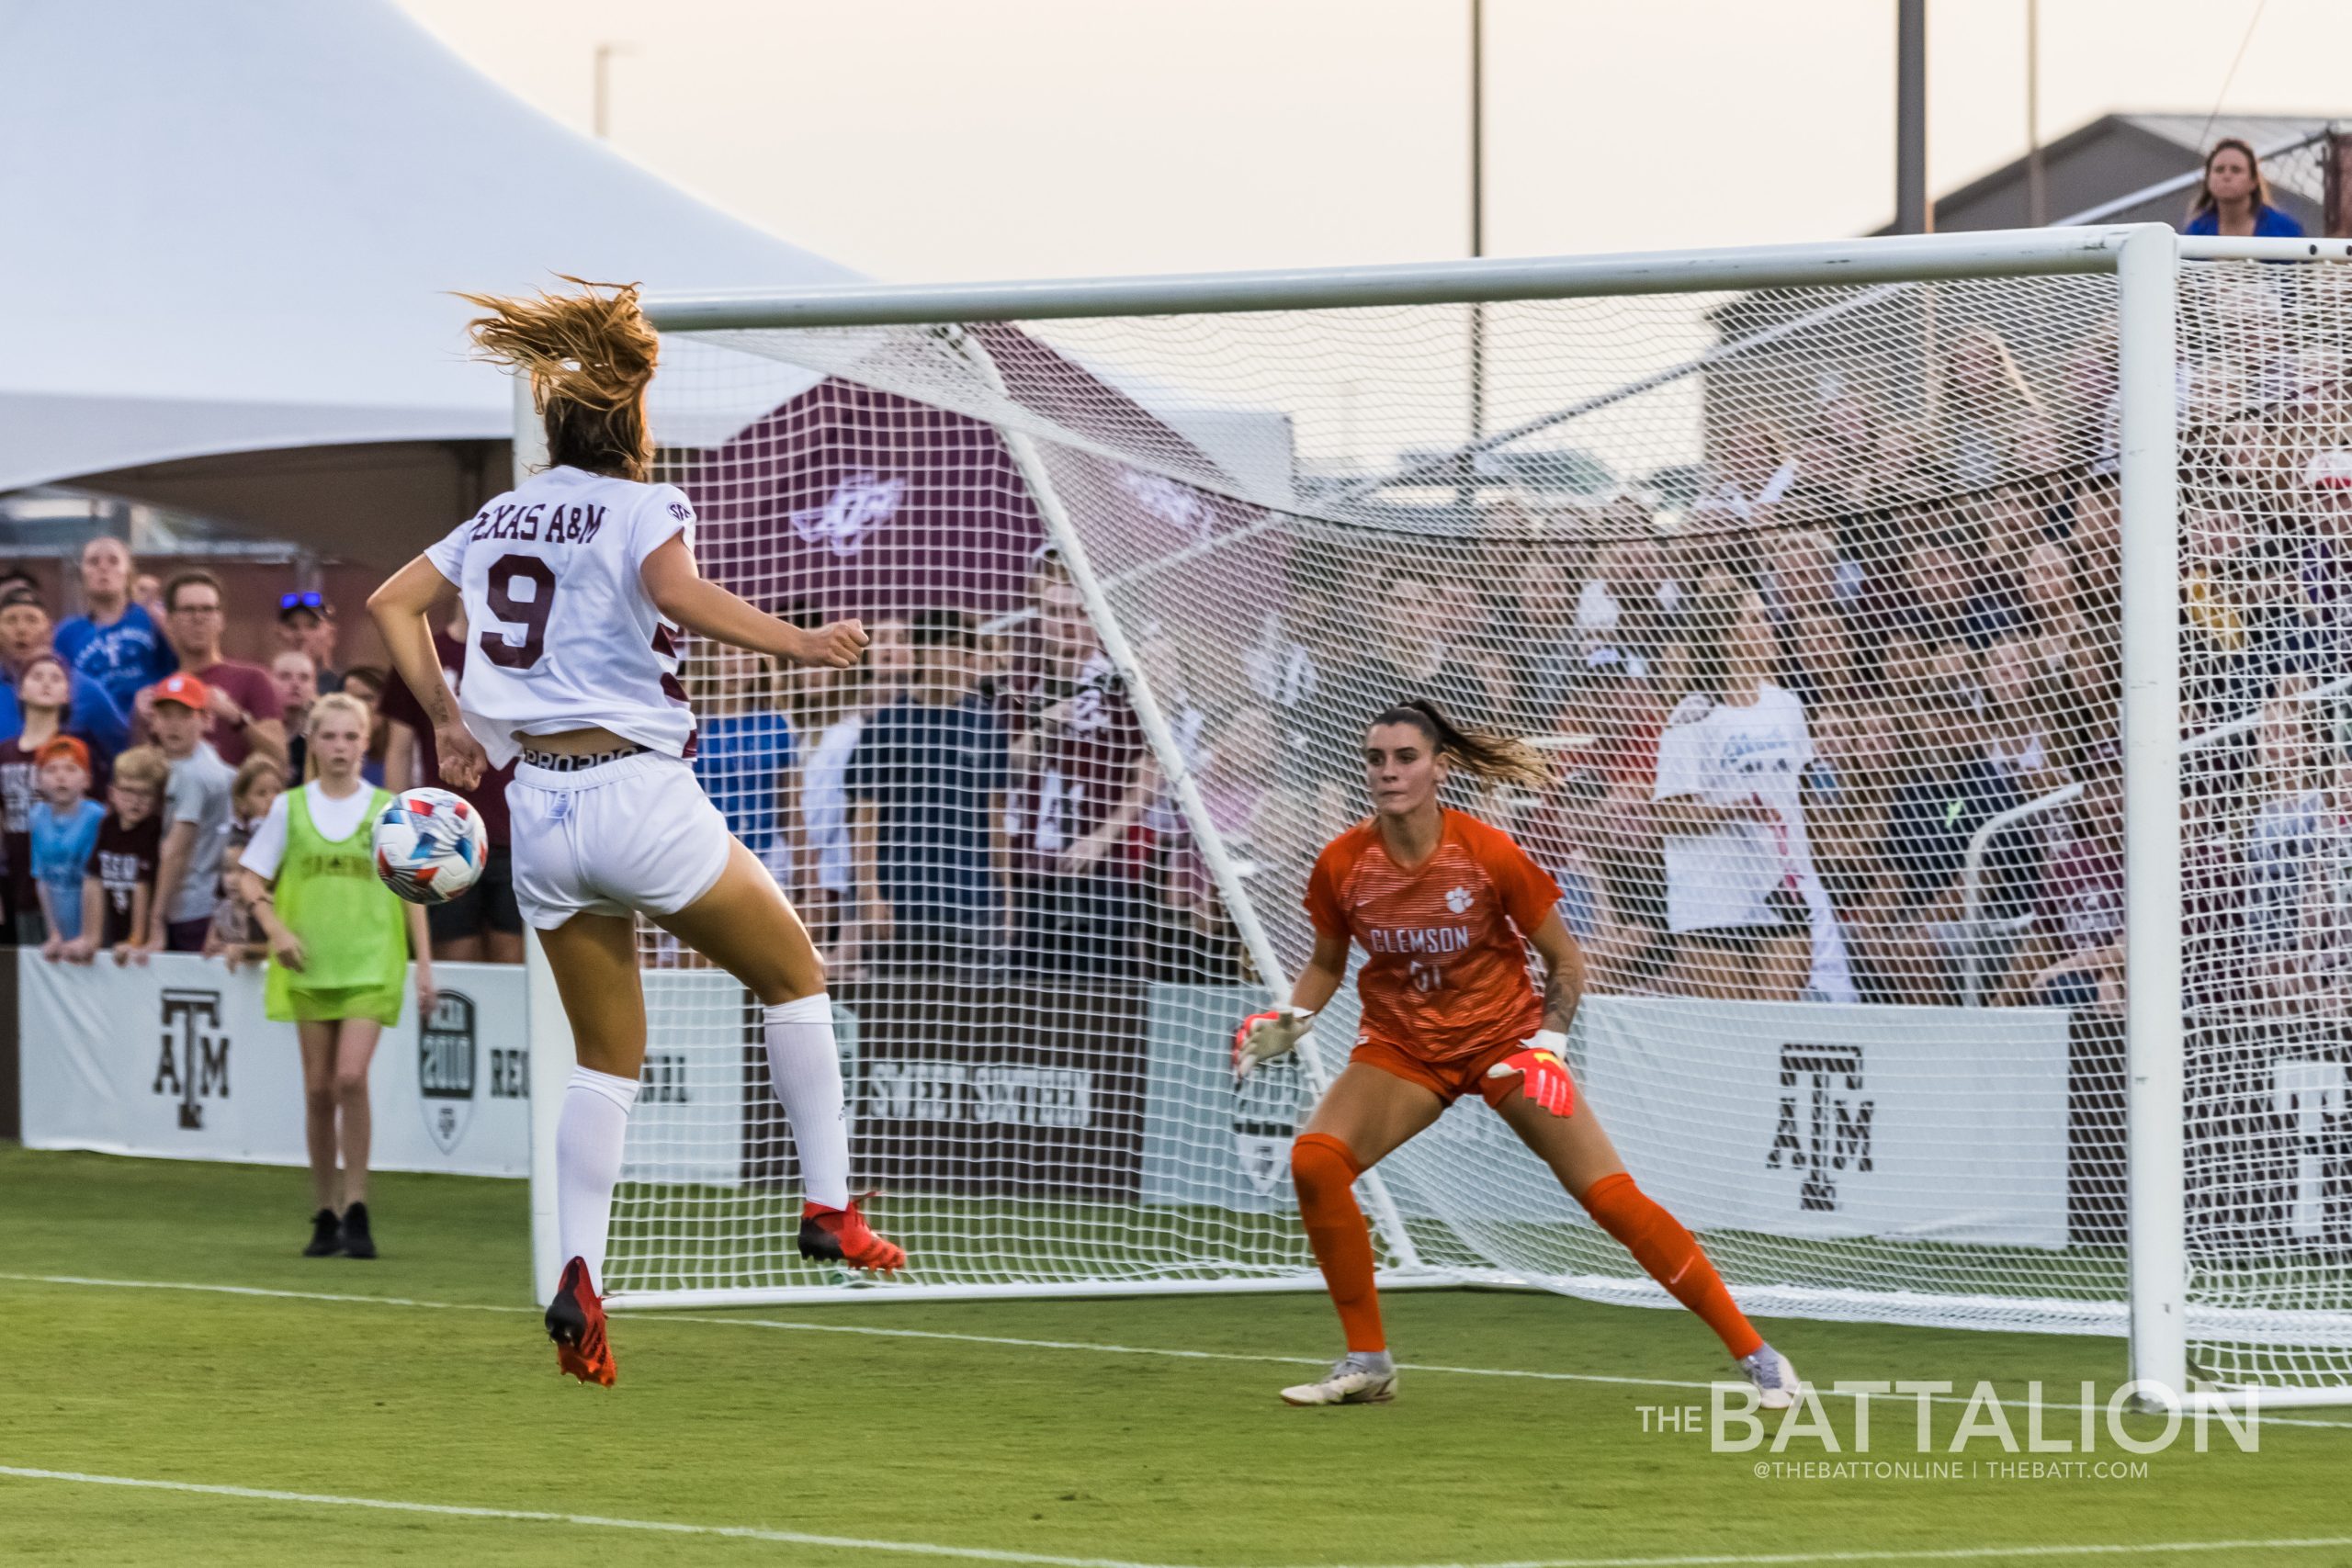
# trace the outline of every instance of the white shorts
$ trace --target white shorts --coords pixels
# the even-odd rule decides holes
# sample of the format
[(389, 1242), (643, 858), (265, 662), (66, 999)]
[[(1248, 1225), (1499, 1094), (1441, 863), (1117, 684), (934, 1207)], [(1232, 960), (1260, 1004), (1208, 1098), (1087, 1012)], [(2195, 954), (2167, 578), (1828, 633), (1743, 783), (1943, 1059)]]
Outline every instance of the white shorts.
[(708, 798), (686, 761), (650, 750), (575, 772), (558, 772), (520, 762), (508, 787), (514, 888), (520, 913), (537, 930), (554, 930), (576, 913), (671, 915), (690, 905), (714, 886), (728, 863), (732, 840), (722, 815)]

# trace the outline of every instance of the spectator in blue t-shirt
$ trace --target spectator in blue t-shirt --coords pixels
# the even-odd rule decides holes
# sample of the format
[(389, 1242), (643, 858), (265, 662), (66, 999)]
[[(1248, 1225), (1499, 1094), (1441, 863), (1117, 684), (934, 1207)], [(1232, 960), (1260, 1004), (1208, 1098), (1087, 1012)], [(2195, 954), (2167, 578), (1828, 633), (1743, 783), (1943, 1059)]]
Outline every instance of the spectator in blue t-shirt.
[(2270, 204), (2271, 192), (2250, 145), (2241, 139), (2230, 138), (2218, 141), (2206, 157), (2203, 178), (2182, 232), (2190, 235), (2237, 237), (2302, 237), (2305, 229), (2294, 217)]
[(55, 962), (83, 930), (85, 885), (105, 809), (87, 795), (92, 780), (91, 760), (85, 747), (75, 738), (61, 735), (49, 739), (36, 753), (39, 796), (28, 816), (29, 879), (37, 894), (34, 909), (19, 913), (19, 940), (40, 947), (44, 957)]
[(67, 619), (55, 628), (54, 648), (71, 669), (102, 686), (119, 710), (131, 712), (136, 693), (177, 670), (178, 660), (150, 611), (129, 597), (133, 561), (126, 545), (111, 536), (98, 536), (85, 544), (80, 560), (82, 596), (87, 614)]
[(932, 970), (975, 967), (988, 961), (1001, 919), (997, 874), (1004, 795), (1010, 784), (1009, 740), (995, 708), (975, 691), (977, 639), (963, 613), (946, 609), (920, 612), (909, 626), (914, 663), (904, 691), (867, 720), (846, 773), (845, 790), (854, 807), (857, 877), (865, 952), (879, 968)]
[(791, 887), (791, 851), (781, 828), (780, 797), (784, 777), (796, 761), (796, 736), (790, 720), (778, 706), (775, 668), (767, 660), (739, 649), (720, 647), (696, 701), (697, 738), (693, 767), (707, 795), (720, 810), (733, 834), (768, 868), (781, 886)]

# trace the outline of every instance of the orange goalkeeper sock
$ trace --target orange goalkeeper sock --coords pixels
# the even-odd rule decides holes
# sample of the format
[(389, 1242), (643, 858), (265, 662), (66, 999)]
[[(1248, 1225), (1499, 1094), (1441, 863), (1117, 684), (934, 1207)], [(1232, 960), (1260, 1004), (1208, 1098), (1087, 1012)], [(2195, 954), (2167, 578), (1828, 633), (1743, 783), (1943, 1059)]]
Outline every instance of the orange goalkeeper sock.
[(1640, 1190), (1631, 1175), (1620, 1171), (1598, 1180), (1582, 1198), (1583, 1205), (1599, 1224), (1630, 1251), (1646, 1272), (1716, 1332), (1735, 1359), (1745, 1359), (1765, 1343), (1736, 1304), (1719, 1275), (1693, 1235), (1659, 1204)]
[(1340, 1318), (1350, 1351), (1378, 1352), (1386, 1348), (1374, 1282), (1374, 1266), (1369, 1229), (1351, 1189), (1363, 1169), (1344, 1142), (1324, 1134), (1307, 1133), (1294, 1141), (1292, 1169), (1306, 1232)]

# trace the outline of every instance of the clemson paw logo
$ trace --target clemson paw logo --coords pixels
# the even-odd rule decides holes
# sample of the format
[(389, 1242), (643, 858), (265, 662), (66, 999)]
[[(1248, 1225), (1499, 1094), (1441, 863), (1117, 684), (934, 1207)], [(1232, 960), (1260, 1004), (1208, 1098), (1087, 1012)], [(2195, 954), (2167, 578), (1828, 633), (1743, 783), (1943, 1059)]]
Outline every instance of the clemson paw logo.
[(1459, 915), (1469, 909), (1473, 901), (1473, 896), (1467, 888), (1458, 886), (1450, 889), (1445, 896), (1445, 904), (1450, 912)]

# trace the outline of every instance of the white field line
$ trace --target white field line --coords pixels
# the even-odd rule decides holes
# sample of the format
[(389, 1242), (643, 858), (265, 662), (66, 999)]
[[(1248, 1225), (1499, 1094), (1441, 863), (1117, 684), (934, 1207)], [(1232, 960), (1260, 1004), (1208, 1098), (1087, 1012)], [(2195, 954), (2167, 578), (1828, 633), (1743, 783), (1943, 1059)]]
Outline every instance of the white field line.
[[(778, 1331), (924, 1340), (1097, 1354), (1272, 1365), (1327, 1366), (1330, 1358), (1127, 1346), (1104, 1342), (1053, 1340), (939, 1331), (644, 1309), (614, 1315), (636, 1321), (682, 1322)], [(447, 1303), (408, 1298), (198, 1283), (0, 1272), (0, 1281), (93, 1288), (166, 1291), (347, 1304), (407, 1307), (428, 1310), (537, 1315), (538, 1308), (514, 1305)], [(1715, 1385), (1706, 1381), (1397, 1362), (1398, 1369), (1421, 1373), (1707, 1392)], [(2352, 1431), (2352, 1423), (2265, 1414), (2262, 1424)], [(1856, 1393), (1816, 1388), (1821, 1398), (1871, 1398), (1917, 1405), (1916, 1393)], [(1929, 1394), (1931, 1404), (1970, 1404), (1969, 1394)], [(2045, 1399), (2040, 1403), (2043, 1410), (2081, 1410), (2081, 1403)], [(2007, 1398), (1993, 1402), (2020, 1410), (2030, 1406), (2026, 1398)]]
[[(0, 1465), (0, 1478), (225, 1497), (243, 1501), (695, 1537), (718, 1538), (872, 1553), (936, 1557), (1051, 1568), (1174, 1568), (1119, 1559), (1059, 1555), (911, 1541), (892, 1541), (749, 1527), (643, 1520), (591, 1515), (406, 1501)], [(2352, 1536), (2334, 1537), (1834, 1551), (1820, 1552), (1726, 1553), (1533, 1559), (1486, 1564), (1419, 1564), (1411, 1568), (1802, 1568), (1805, 1565), (2022, 1560), (2328, 1551), (2352, 1547)]]

